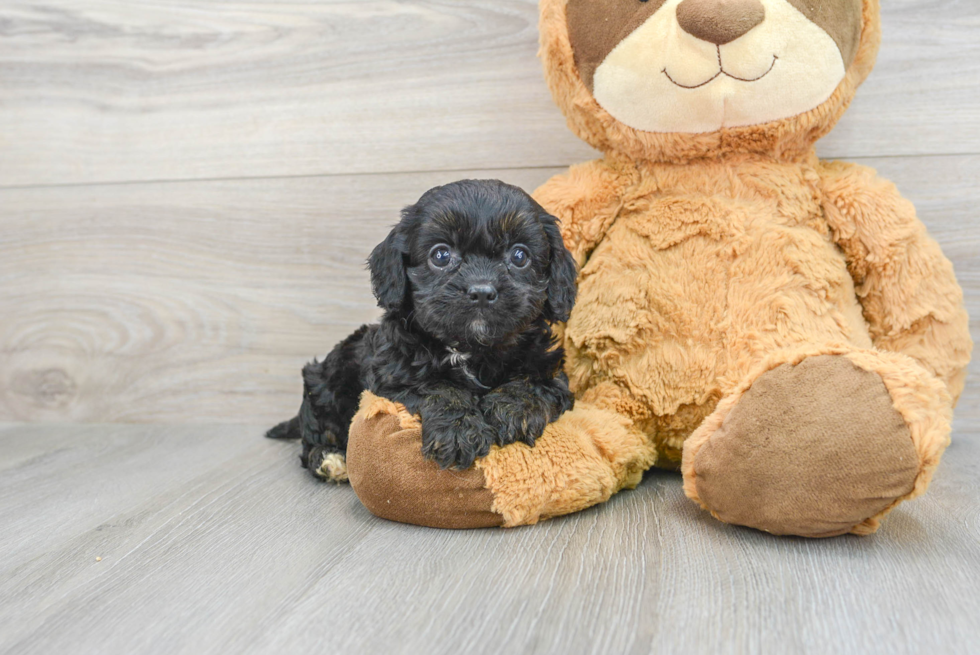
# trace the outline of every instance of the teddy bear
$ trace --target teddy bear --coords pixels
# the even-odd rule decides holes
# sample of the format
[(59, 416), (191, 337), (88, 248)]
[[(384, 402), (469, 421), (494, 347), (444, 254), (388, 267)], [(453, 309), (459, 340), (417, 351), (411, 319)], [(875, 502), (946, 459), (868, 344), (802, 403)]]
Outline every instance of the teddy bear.
[(813, 537), (872, 533), (893, 507), (924, 492), (949, 441), (952, 409), (963, 388), (972, 346), (962, 294), (950, 263), (895, 187), (866, 166), (818, 160), (813, 144), (836, 124), (873, 66), (880, 40), (879, 0), (540, 0), (541, 55), (549, 87), (570, 128), (603, 156), (550, 179), (533, 196), (561, 222), (562, 237), (579, 265), (577, 305), (560, 330), (575, 407), (549, 426), (533, 448), (521, 443), (494, 449), (467, 471), (442, 470), (420, 455), (419, 421), (389, 400), (365, 393), (351, 427), (347, 464), (351, 484), (364, 505), (381, 517), (436, 527), (517, 526), (584, 509), (637, 484), (650, 466), (679, 469), (685, 494), (719, 520), (781, 535)]

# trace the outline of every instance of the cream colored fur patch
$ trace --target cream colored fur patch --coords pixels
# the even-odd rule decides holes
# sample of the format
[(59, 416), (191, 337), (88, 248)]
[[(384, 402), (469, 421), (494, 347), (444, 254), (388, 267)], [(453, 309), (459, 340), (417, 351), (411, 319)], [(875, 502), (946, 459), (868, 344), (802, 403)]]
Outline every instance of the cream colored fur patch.
[(318, 476), (337, 482), (344, 482), (348, 481), (348, 475), (345, 455), (338, 453), (331, 453), (325, 456), (319, 468), (316, 472)]
[(594, 73), (594, 97), (600, 105), (614, 117), (632, 128), (650, 132), (706, 133), (725, 128), (762, 124), (804, 113), (827, 100), (844, 77), (846, 68), (834, 39), (785, 0), (760, 0), (765, 8), (765, 20), (738, 39), (721, 46), (700, 40), (682, 30), (675, 15), (680, 0), (667, 0), (661, 9), (615, 47)]

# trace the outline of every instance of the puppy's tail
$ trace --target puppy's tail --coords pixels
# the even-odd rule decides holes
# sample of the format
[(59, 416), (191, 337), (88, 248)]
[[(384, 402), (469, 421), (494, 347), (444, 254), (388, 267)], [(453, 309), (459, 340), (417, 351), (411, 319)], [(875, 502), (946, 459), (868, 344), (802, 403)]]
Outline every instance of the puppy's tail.
[(267, 431), (265, 435), (267, 438), (284, 440), (291, 439), (299, 439), (301, 435), (299, 420), (298, 415), (289, 420), (279, 424)]

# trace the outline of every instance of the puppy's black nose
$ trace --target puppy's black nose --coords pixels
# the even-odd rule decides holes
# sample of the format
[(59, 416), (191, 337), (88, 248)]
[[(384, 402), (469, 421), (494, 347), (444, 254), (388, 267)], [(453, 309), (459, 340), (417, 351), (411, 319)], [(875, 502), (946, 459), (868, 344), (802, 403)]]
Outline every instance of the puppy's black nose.
[(486, 307), (493, 303), (497, 297), (497, 291), (492, 285), (486, 284), (479, 284), (469, 287), (468, 292), (468, 296), (472, 303), (480, 307)]

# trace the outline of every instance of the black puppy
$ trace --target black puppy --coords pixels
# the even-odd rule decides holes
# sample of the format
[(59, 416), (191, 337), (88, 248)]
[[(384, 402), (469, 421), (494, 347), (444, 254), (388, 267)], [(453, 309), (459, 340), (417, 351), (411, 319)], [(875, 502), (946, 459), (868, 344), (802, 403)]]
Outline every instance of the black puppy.
[(574, 405), (562, 367), (564, 354), (549, 328), (549, 322), (567, 320), (575, 299), (575, 262), (563, 243), (556, 220), (521, 189), (497, 181), (465, 180), (428, 190), (416, 204), (403, 209), (401, 221), (370, 255), (369, 266), (374, 293), (385, 312), (379, 324), (363, 326), (335, 347), (321, 364), (314, 360), (303, 369), (304, 395), (298, 416), (268, 431), (270, 438), (303, 438), (302, 464), (320, 478), (346, 479), (344, 461), (349, 425), (358, 407), (360, 393), (366, 389), (397, 402), (422, 418), (422, 453), (444, 467), (467, 468), (494, 444), (505, 445), (520, 440), (532, 446), (548, 424)]

